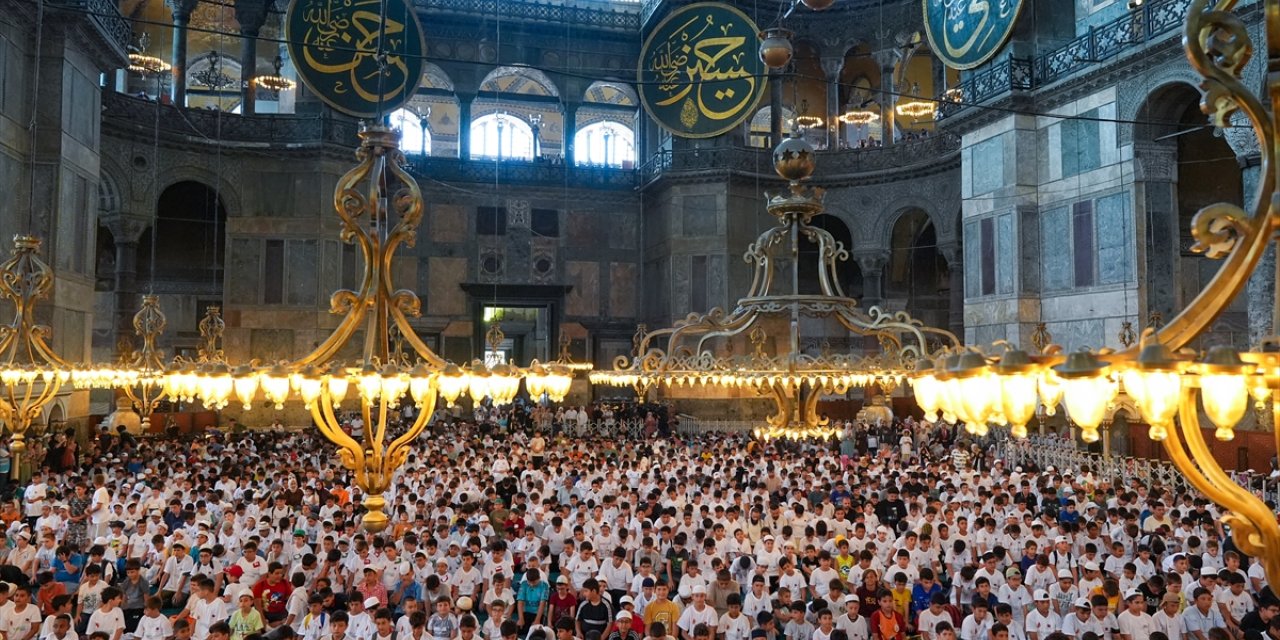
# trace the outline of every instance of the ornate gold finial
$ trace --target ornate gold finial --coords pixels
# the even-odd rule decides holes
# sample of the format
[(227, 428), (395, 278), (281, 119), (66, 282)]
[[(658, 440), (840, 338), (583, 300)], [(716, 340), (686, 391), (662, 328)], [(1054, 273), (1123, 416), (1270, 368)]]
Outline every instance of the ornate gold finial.
[(486, 334), (486, 342), (492, 351), (497, 351), (505, 339), (505, 334), (502, 330), (499, 322), (493, 322)]
[(764, 346), (767, 340), (767, 334), (762, 327), (757, 326), (750, 331), (748, 335), (750, 343), (754, 348), (755, 357), (763, 359), (767, 357)]
[(562, 330), (560, 333), (559, 342), (559, 347), (557, 357), (558, 361), (567, 363), (571, 361), (570, 348), (571, 344), (571, 340), (567, 333)]
[(1118, 335), (1118, 338), (1121, 344), (1126, 348), (1132, 346), (1137, 340), (1138, 336), (1130, 321), (1124, 321)]
[(1046, 323), (1040, 321), (1036, 326), (1030, 338), (1033, 345), (1037, 350), (1042, 352), (1052, 341), (1052, 334), (1048, 331)]
[(1159, 329), (1163, 327), (1164, 321), (1162, 312), (1158, 311), (1151, 311), (1148, 317), (1147, 326), (1148, 328)]
[(638, 323), (636, 331), (632, 338), (633, 346), (633, 356), (637, 357), (641, 357), (641, 347), (645, 336), (648, 332), (646, 323)]
[(211, 305), (207, 307), (205, 315), (199, 323), (200, 338), (198, 350), (198, 355), (200, 362), (205, 363), (220, 362), (224, 361), (224, 354), (220, 344), (225, 330), (225, 323), (220, 313), (220, 305)]

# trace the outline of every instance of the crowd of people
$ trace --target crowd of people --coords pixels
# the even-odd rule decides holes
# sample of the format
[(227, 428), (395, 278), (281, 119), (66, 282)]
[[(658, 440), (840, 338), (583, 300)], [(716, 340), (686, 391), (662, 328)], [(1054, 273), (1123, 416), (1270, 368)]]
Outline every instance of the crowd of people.
[[(105, 432), (72, 459), (63, 451), (12, 492), (0, 513), (0, 630), (5, 640), (258, 640), (266, 638), (317, 640), (1187, 640), (1280, 640), (1280, 607), (1260, 566), (1234, 548), (1213, 506), (1197, 496), (1128, 479), (1097, 477), (1083, 469), (1012, 467), (955, 431), (906, 419), (891, 425), (848, 424), (841, 441), (763, 442), (732, 434), (681, 435), (666, 429), (635, 438), (616, 434), (575, 435), (552, 414), (551, 422), (519, 419), (500, 424), (441, 415), (417, 443), (386, 495), (391, 526), (375, 535), (362, 529), (363, 497), (327, 442), (312, 431), (249, 430), (194, 439), (116, 437)], [(651, 414), (657, 407), (633, 407), (635, 415)]]

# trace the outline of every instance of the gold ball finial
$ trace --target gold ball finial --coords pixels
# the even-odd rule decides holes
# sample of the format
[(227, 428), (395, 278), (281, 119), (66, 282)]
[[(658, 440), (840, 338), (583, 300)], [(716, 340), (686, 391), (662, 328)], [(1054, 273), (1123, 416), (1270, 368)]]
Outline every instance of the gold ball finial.
[(816, 158), (814, 149), (811, 144), (800, 138), (793, 135), (785, 140), (776, 147), (773, 153), (774, 168), (780, 177), (793, 182), (806, 180), (813, 174), (816, 168)]

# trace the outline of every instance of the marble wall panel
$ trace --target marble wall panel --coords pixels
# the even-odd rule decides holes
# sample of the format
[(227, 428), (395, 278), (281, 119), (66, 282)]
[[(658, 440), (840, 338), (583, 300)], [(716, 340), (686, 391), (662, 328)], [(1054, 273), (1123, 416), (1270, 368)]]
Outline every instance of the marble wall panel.
[(432, 315), (463, 315), (467, 313), (465, 292), (458, 285), (468, 280), (468, 266), (466, 258), (430, 257), (428, 270), (427, 305), (428, 313)]
[(600, 312), (600, 264), (593, 262), (567, 261), (565, 269), (567, 282), (574, 288), (566, 295), (565, 306), (565, 315), (570, 316), (597, 316)]

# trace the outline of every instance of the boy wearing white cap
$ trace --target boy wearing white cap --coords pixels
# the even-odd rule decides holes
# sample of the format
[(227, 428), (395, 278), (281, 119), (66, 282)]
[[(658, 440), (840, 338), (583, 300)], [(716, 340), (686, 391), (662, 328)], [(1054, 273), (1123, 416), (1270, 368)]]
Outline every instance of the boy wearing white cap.
[(683, 640), (694, 640), (694, 628), (701, 624), (705, 624), (711, 629), (714, 636), (715, 628), (719, 621), (714, 609), (706, 604), (707, 590), (706, 586), (700, 584), (693, 587), (691, 591), (692, 604), (683, 611), (677, 623)]
[(1152, 618), (1146, 611), (1146, 604), (1145, 599), (1140, 591), (1135, 589), (1125, 593), (1125, 602), (1126, 608), (1117, 617), (1117, 624), (1120, 631), (1120, 640), (1148, 640), (1151, 634), (1155, 629), (1155, 624)]
[(1033, 598), (1033, 608), (1026, 614), (1025, 629), (1028, 640), (1045, 640), (1049, 635), (1058, 631), (1061, 627), (1061, 617), (1052, 610), (1050, 594), (1045, 590), (1041, 589), (1035, 592)]

